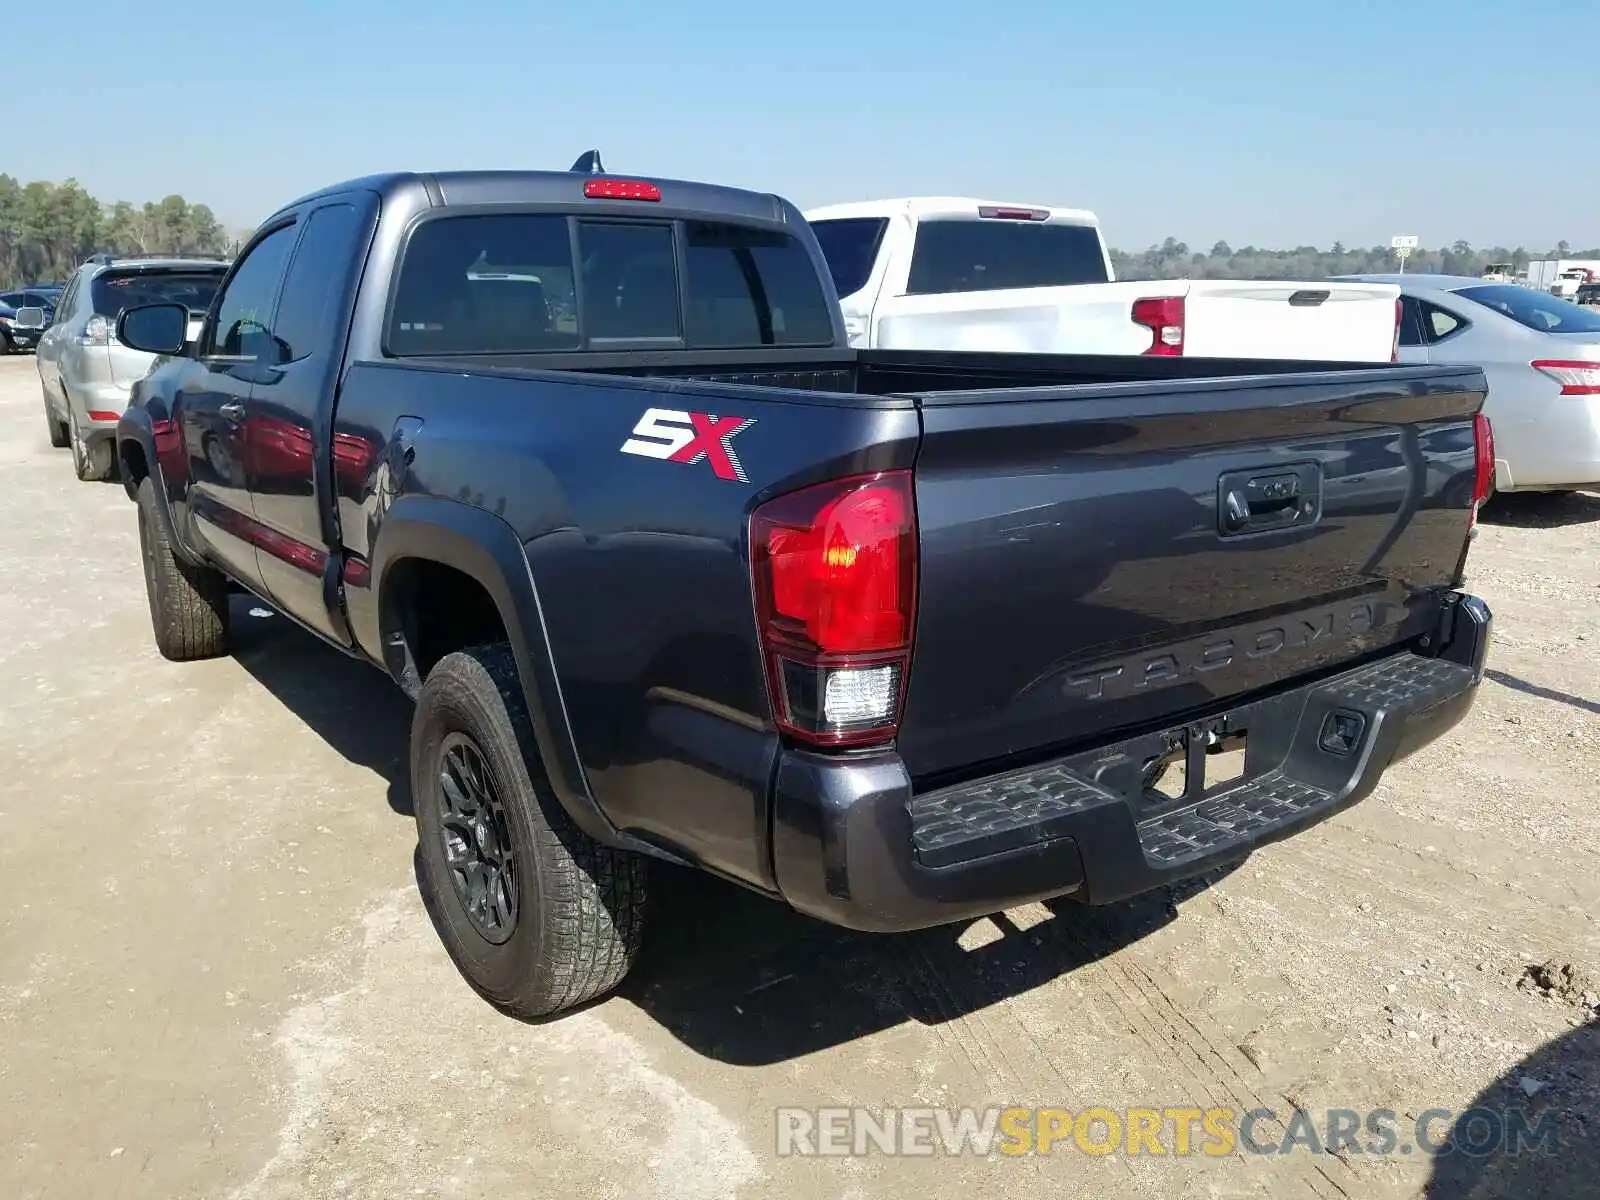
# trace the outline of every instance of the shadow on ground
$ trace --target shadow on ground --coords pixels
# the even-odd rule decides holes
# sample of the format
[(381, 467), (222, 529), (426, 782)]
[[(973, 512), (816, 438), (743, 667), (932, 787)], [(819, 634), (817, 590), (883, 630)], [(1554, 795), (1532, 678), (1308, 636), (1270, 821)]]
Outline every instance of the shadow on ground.
[(1481, 518), (1485, 524), (1522, 528), (1550, 529), (1600, 520), (1600, 494), (1579, 492), (1561, 494), (1532, 492), (1497, 495), (1482, 509)]
[(1566, 705), (1584, 712), (1600, 715), (1600, 703), (1564, 692), (1531, 683), (1501, 670), (1489, 669), (1484, 672), (1487, 678), (1511, 690), (1534, 697)]
[(236, 594), (230, 601), (233, 656), (241, 666), (346, 759), (377, 772), (388, 782), (387, 804), (399, 815), (412, 816), (407, 747), (412, 710), (411, 702), (386, 675), (362, 661), (345, 656), (250, 597)]
[(860, 934), (816, 922), (779, 904), (702, 874), (668, 869), (655, 874), (651, 935), (621, 994), (697, 1053), (730, 1064), (751, 1067), (787, 1061), (910, 1022), (939, 1025), (1026, 993), (1146, 937), (1177, 918), (1177, 905), (1222, 877), (1223, 871), (1180, 889), (1166, 889), (1123, 904), (1091, 908), (1066, 899), (1045, 904), (1050, 917), (1022, 930), (1001, 914), (980, 922), (990, 937), (968, 948), (961, 943), (974, 922), (898, 935)]
[(1435, 1132), (1432, 1137), (1450, 1148), (1436, 1159), (1425, 1195), (1430, 1200), (1572, 1200), (1600, 1195), (1600, 1021), (1592, 1021), (1552, 1041), (1480, 1093), (1445, 1135)]
[[(664, 865), (654, 873), (650, 936), (621, 993), (694, 1051), (731, 1064), (754, 1065), (786, 1061), (905, 1023), (941, 1024), (1023, 994), (1147, 936), (1177, 918), (1177, 904), (1214, 883), (1225, 871), (1123, 904), (1091, 909), (1066, 899), (1047, 904), (1048, 918), (1024, 930), (997, 915), (984, 943), (967, 949), (960, 942), (973, 922), (904, 935), (862, 935), (817, 922), (775, 902), (709, 876)], [(346, 657), (247, 596), (233, 598), (234, 658), (256, 679), (340, 754), (381, 774), (388, 782), (388, 803), (398, 814), (412, 815), (406, 748), (413, 706), (388, 678), (363, 662)]]

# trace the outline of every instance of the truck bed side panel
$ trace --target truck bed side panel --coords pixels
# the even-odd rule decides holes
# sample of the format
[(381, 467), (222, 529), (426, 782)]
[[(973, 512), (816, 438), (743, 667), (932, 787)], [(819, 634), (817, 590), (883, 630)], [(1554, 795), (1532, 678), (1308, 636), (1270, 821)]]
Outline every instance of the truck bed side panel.
[[(412, 364), (401, 367), (361, 364), (351, 370), (341, 395), (335, 431), (374, 444), (373, 462), (385, 462), (389, 434), (401, 417), (426, 415), (412, 437), (414, 461), (398, 480), (343, 490), (342, 531), (349, 552), (369, 559), (382, 542), (383, 491), (454, 499), (498, 515), (516, 530), (531, 569), (576, 747), (591, 795), (613, 824), (759, 886), (770, 887), (766, 801), (777, 747), (757, 644), (745, 545), (749, 511), (762, 495), (842, 474), (912, 465), (919, 420), (910, 402), (834, 406), (784, 401), (785, 391), (767, 388), (752, 402), (751, 389), (661, 380), (555, 378), (539, 372), (464, 373)], [(666, 425), (689, 413), (751, 421), (728, 442), (743, 478), (719, 478), (711, 456), (687, 463), (621, 451), (652, 408)], [(352, 625), (368, 653), (379, 653), (376, 604), (351, 592)]]

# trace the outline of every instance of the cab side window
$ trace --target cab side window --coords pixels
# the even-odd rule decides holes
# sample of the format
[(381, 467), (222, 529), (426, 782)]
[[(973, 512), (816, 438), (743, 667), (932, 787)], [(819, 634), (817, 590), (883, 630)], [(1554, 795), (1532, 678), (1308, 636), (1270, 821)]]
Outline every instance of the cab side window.
[(356, 258), (355, 244), (359, 231), (359, 216), (354, 204), (336, 203), (315, 210), (306, 223), (287, 276), (272, 325), (278, 364), (298, 361), (327, 350), (334, 342), (334, 312), (346, 284), (346, 274)]
[(283, 358), (274, 341), (270, 326), (273, 308), (298, 228), (292, 224), (277, 228), (251, 248), (226, 286), (216, 304), (216, 319), (207, 340), (206, 355), (244, 362), (280, 362)]

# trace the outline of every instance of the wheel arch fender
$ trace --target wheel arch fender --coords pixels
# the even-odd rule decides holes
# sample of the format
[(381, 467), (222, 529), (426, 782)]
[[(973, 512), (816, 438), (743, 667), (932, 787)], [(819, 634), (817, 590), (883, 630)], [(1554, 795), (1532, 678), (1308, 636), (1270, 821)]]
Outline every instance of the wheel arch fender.
[(405, 576), (405, 564), (435, 564), (462, 573), (482, 588), (493, 603), (513, 653), (542, 764), (555, 796), (580, 829), (601, 843), (650, 853), (652, 849), (617, 831), (595, 802), (579, 759), (530, 565), (514, 529), (498, 516), (475, 506), (436, 497), (408, 496), (399, 498), (382, 516), (371, 560), (372, 585), (377, 599), (379, 634), (385, 667), (401, 687), (414, 697), (423, 683), (409, 634), (406, 589), (396, 585)]
[(162, 522), (174, 551), (194, 565), (203, 566), (205, 561), (179, 535), (177, 521), (158, 450), (154, 426), (148, 411), (142, 407), (128, 407), (118, 421), (115, 437), (116, 458), (121, 484), (130, 500), (137, 502), (139, 485), (146, 476), (152, 479), (157, 520)]
[(121, 479), (124, 489), (130, 499), (136, 499), (139, 484), (145, 475), (154, 476), (157, 482), (156, 491), (159, 503), (170, 528), (170, 515), (165, 512), (168, 500), (160, 479), (160, 465), (156, 450), (154, 431), (148, 412), (142, 408), (129, 408), (119, 417), (116, 433), (117, 459), (122, 468)]

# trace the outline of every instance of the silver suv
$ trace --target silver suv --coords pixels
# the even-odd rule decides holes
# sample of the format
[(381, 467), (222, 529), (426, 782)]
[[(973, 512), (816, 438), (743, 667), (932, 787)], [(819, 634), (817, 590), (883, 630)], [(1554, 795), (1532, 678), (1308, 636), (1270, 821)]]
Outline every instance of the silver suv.
[(212, 259), (116, 258), (102, 255), (88, 261), (73, 274), (55, 309), (54, 320), (39, 339), (36, 357), (51, 445), (72, 448), (76, 474), (83, 480), (107, 479), (113, 474), (115, 426), (128, 402), (131, 386), (148, 372), (156, 357), (121, 345), (115, 334), (117, 316), (126, 307), (158, 302), (181, 303), (189, 308), (191, 337), (196, 335), (229, 264)]

